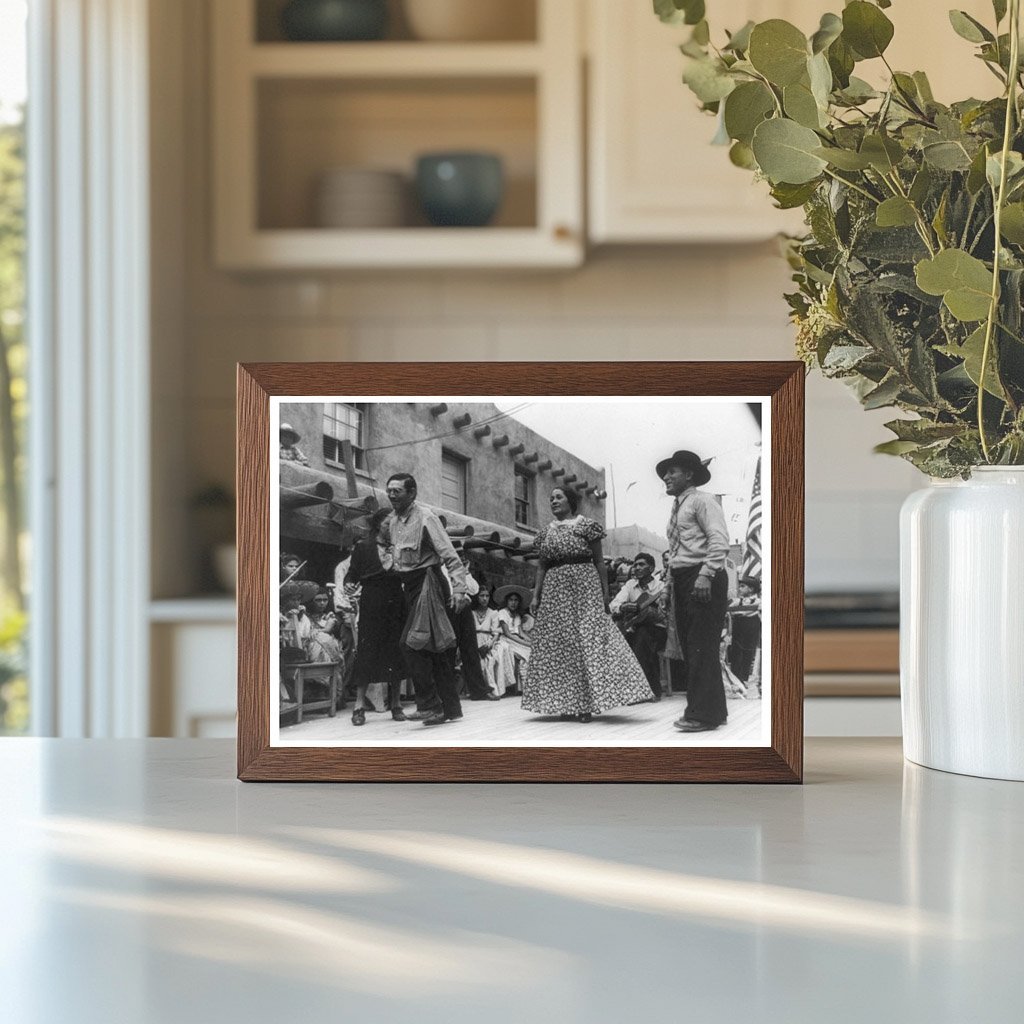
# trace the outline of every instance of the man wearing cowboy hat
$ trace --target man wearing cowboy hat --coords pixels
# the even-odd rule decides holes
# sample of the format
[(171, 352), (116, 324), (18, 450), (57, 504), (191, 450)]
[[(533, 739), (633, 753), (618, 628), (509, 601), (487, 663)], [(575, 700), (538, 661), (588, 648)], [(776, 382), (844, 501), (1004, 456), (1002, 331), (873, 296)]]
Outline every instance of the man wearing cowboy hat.
[(713, 496), (697, 490), (711, 479), (707, 464), (691, 451), (680, 450), (657, 464), (656, 471), (674, 501), (667, 529), (669, 548), (668, 563), (677, 636), (683, 655), (687, 694), (687, 705), (684, 715), (673, 724), (683, 732), (698, 732), (716, 729), (726, 721), (727, 709), (720, 654), (720, 645), (728, 603), (728, 582), (725, 565), (729, 539), (723, 510)]
[(297, 442), (301, 439), (301, 435), (288, 423), (281, 423), (279, 428), (280, 444), (280, 460), (296, 462), (302, 465), (309, 465), (308, 459), (297, 446)]

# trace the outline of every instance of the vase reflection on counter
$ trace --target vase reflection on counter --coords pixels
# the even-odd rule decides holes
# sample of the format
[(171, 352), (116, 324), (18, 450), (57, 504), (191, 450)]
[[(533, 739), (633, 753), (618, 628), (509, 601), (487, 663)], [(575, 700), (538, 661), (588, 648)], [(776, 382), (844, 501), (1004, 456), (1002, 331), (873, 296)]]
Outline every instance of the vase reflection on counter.
[(490, 223), (496, 215), (504, 197), (505, 188), (503, 162), (498, 155), (480, 152), (446, 152), (422, 155), (416, 163), (416, 191), (425, 215), (432, 225), (442, 227), (481, 227)]
[(1024, 781), (1024, 466), (975, 466), (970, 480), (938, 480), (909, 496), (901, 513), (901, 625), (900, 650), (904, 745), (906, 758), (928, 767), (964, 774)]

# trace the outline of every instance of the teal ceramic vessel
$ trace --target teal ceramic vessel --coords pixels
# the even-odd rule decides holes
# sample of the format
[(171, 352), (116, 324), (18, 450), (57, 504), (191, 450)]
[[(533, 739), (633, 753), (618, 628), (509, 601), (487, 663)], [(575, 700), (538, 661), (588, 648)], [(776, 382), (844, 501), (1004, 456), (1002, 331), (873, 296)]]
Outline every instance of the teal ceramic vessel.
[(497, 213), (504, 195), (504, 172), (501, 158), (494, 154), (475, 152), (447, 152), (422, 155), (417, 162), (416, 187), (419, 200), (428, 219), (434, 226), (477, 227), (488, 225)]
[(283, 10), (281, 16), (282, 29), (287, 39), (294, 41), (367, 41), (381, 39), (385, 33), (388, 19), (387, 0), (290, 0)]

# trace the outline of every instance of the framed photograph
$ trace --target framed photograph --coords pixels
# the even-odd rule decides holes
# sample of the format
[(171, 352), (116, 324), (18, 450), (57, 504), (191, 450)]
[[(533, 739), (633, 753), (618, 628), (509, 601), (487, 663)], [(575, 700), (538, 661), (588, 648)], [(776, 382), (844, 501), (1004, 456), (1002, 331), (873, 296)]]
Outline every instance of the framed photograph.
[(238, 774), (244, 781), (798, 782), (802, 779), (804, 367), (799, 362), (607, 363), (391, 363), (247, 364), (238, 367)]

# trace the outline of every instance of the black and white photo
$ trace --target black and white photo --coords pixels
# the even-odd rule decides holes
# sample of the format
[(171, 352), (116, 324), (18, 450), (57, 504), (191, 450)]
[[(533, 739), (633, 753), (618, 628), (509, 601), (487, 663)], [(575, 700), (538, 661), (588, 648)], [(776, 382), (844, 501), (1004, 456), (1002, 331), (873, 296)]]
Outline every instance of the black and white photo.
[(271, 587), (271, 746), (762, 747), (771, 743), (770, 586), (770, 460), (761, 443), (771, 436), (767, 397), (330, 396), (270, 400), (271, 551), (279, 572)]

